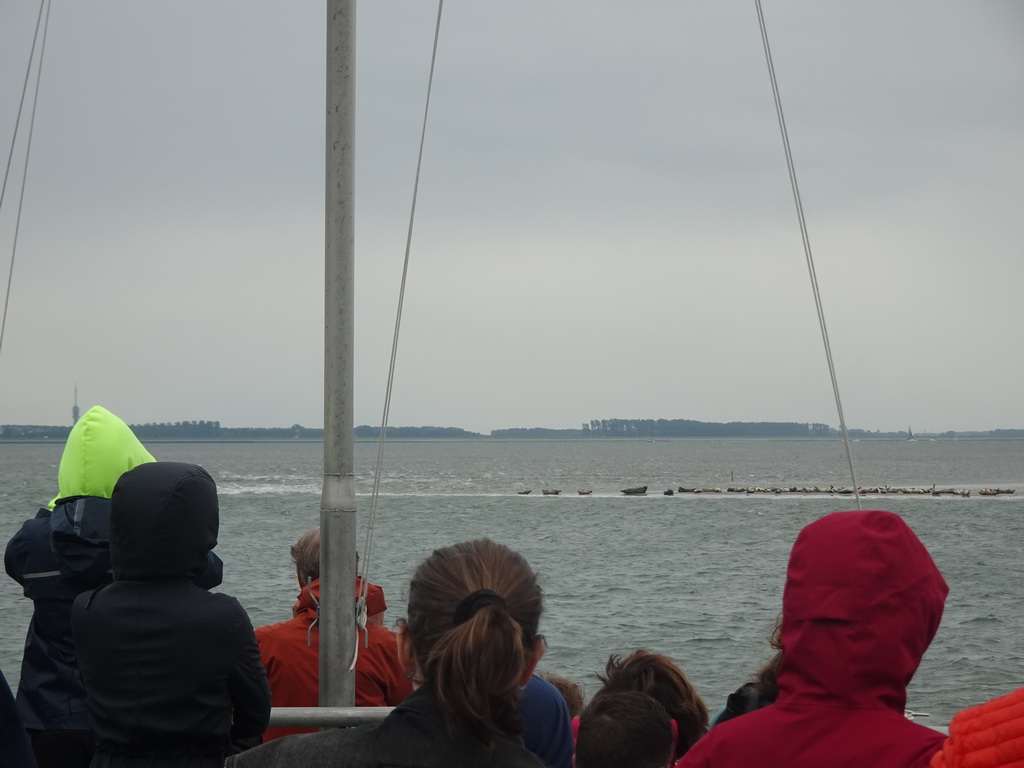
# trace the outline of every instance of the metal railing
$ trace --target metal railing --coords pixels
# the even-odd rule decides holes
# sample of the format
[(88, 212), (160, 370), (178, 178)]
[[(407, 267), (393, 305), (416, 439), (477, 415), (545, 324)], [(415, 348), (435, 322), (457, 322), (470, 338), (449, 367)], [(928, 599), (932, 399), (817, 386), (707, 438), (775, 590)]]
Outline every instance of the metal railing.
[[(367, 724), (378, 723), (393, 711), (394, 707), (272, 707), (270, 721), (270, 727), (297, 727), (344, 728)], [(940, 726), (921, 723), (948, 736), (948, 726)], [(919, 717), (928, 717), (925, 713), (908, 712), (908, 718), (913, 720)]]
[(333, 727), (340, 728), (380, 722), (392, 711), (394, 707), (272, 707), (270, 721), (270, 727)]

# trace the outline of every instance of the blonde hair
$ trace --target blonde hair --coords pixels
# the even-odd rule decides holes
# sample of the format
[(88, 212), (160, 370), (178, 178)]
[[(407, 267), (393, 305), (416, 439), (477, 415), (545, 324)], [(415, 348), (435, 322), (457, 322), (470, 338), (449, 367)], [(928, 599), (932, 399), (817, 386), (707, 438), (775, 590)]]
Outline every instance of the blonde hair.
[(304, 532), (290, 549), (290, 554), (302, 582), (319, 579), (320, 575), (320, 532), (318, 527)]
[(575, 718), (579, 716), (584, 707), (584, 696), (581, 686), (576, 682), (566, 677), (562, 676), (546, 674), (539, 675), (549, 682), (559, 691), (566, 703), (571, 717)]

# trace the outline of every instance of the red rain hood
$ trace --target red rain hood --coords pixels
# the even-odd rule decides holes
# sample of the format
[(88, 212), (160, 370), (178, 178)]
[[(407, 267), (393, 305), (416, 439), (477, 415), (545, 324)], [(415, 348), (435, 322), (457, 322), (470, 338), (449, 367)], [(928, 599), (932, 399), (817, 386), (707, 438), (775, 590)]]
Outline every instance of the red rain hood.
[(899, 516), (885, 511), (835, 512), (805, 527), (796, 540), (790, 559), (783, 599), (782, 645), (783, 659), (779, 675), (779, 702), (802, 700), (830, 700), (847, 706), (868, 707), (886, 706), (902, 713), (905, 707), (906, 689), (939, 625), (948, 588), (942, 576), (923, 544)]
[[(305, 616), (311, 620), (315, 618), (320, 597), (320, 579), (318, 578), (301, 589), (297, 599), (298, 603), (295, 614)], [(382, 588), (372, 582), (367, 584), (367, 617), (373, 616), (385, 612), (387, 607)], [(362, 579), (357, 576), (354, 595), (358, 598), (362, 587)]]

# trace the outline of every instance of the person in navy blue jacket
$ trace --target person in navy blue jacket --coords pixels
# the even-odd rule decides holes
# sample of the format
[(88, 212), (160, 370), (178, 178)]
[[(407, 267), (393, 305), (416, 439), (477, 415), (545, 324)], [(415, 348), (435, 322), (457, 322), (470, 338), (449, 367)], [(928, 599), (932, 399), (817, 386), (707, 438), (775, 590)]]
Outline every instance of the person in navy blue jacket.
[(573, 734), (569, 709), (563, 696), (553, 684), (538, 675), (533, 675), (523, 688), (523, 696), (519, 706), (519, 713), (524, 725), (522, 737), (524, 746), (539, 757), (552, 768), (573, 768)]
[[(71, 607), (78, 594), (112, 581), (108, 530), (111, 493), (120, 475), (130, 469), (155, 460), (123, 420), (102, 407), (90, 408), (74, 426), (66, 442), (58, 470), (58, 492), (56, 498), (23, 525), (7, 544), (4, 561), (7, 573), (23, 587), (24, 595), (33, 601), (34, 609), (27, 633), (17, 697), (18, 714), (29, 735), (39, 768), (88, 768), (95, 748), (71, 627)], [(205, 571), (196, 578), (197, 585), (209, 589), (221, 583), (222, 562), (211, 552)]]
[(36, 763), (23, 725), (17, 711), (16, 703), (6, 679), (0, 670), (0, 768), (36, 768)]

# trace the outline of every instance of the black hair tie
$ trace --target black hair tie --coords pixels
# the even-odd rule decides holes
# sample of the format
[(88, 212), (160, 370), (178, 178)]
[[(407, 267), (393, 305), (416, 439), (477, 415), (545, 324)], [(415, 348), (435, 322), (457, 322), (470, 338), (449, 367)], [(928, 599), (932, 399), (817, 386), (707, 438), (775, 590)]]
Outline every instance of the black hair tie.
[(453, 622), (455, 626), (461, 625), (469, 620), (482, 608), (488, 605), (499, 603), (505, 606), (505, 599), (500, 594), (488, 589), (480, 589), (470, 594), (463, 599), (456, 608), (453, 614)]

